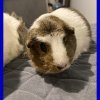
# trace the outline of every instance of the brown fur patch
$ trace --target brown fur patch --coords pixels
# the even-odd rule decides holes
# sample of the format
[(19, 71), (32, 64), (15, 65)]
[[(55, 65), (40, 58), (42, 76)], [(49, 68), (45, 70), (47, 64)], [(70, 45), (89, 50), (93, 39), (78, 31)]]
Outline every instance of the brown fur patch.
[(53, 59), (51, 53), (52, 55), (51, 51), (52, 52), (49, 44), (45, 43), (45, 44), (47, 48), (47, 52), (46, 53), (42, 51), (41, 52), (40, 45), (41, 42), (35, 39), (31, 41), (32, 43), (31, 47), (32, 48), (28, 49), (28, 53), (29, 57), (30, 57), (37, 67), (38, 70), (44, 72), (48, 71), (50, 68), (49, 64), (50, 65), (51, 65), (53, 61)]
[(27, 37), (28, 29), (25, 24), (25, 23), (22, 18), (23, 17), (18, 16), (14, 11), (13, 13), (12, 11), (11, 16), (15, 18), (19, 21), (20, 21), (20, 24), (17, 30), (17, 31), (19, 35), (19, 41), (24, 47), (25, 45), (25, 44)]
[(66, 48), (67, 54), (69, 58), (70, 64), (72, 61), (75, 53), (76, 47), (77, 46), (76, 39), (74, 34), (74, 30), (69, 31), (66, 27), (65, 32), (67, 33), (63, 40), (64, 44)]
[(27, 26), (26, 28), (24, 21), (23, 23), (22, 21), (17, 30), (19, 35), (19, 42), (23, 45), (25, 46), (26, 41), (28, 32)]
[(22, 17), (17, 16), (16, 13), (13, 12), (11, 15), (12, 16), (16, 18), (16, 19), (20, 21), (20, 26), (19, 24), (17, 31), (19, 36), (19, 40), (18, 38), (20, 44), (23, 45), (24, 49), (24, 50), (20, 57), (24, 57), (23, 58), (27, 57), (26, 48), (26, 41), (28, 33), (28, 29), (25, 24), (25, 23), (22, 18)]

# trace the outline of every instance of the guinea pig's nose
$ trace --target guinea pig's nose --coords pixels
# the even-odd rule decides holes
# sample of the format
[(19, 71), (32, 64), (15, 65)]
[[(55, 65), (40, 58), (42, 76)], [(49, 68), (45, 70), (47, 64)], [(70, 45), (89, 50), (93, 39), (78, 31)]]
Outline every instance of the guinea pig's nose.
[(60, 70), (64, 67), (59, 66), (56, 67)]
[(65, 65), (57, 66), (58, 69), (62, 69), (66, 67), (67, 65), (66, 63)]

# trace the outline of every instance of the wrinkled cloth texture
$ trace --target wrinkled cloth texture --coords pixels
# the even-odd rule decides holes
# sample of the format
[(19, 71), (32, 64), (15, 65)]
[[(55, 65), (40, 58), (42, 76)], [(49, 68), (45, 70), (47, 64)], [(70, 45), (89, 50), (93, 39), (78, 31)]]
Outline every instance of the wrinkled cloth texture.
[(92, 33), (92, 39), (91, 46), (88, 52), (82, 54), (72, 65), (69, 69), (61, 73), (53, 75), (40, 75), (37, 73), (36, 72), (34, 67), (31, 67), (31, 66), (29, 62), (31, 61), (27, 59), (17, 58), (7, 65), (4, 70), (4, 100), (96, 100), (96, 27), (95, 24), (91, 25)]

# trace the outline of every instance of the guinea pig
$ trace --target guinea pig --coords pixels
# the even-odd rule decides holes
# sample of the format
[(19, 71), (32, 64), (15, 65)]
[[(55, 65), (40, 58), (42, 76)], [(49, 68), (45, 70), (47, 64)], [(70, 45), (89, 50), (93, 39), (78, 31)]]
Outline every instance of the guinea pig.
[(76, 60), (79, 56), (80, 54), (87, 51), (90, 45), (91, 37), (91, 32), (89, 24), (83, 15), (77, 12), (76, 10), (64, 8), (60, 8), (50, 13), (44, 14), (35, 20), (29, 30), (29, 35), (27, 38), (27, 50), (29, 58), (30, 58), (35, 65), (36, 66), (36, 70), (40, 72), (41, 73), (47, 74), (54, 73), (58, 73), (63, 71), (66, 69), (68, 69), (75, 59)]
[(10, 62), (12, 60), (18, 56), (23, 52), (24, 48), (24, 46), (22, 42), (21, 42), (23, 38), (24, 37), (20, 35), (24, 34), (24, 36), (26, 31), (27, 33), (27, 28), (26, 27), (22, 21), (23, 20), (20, 20), (11, 15), (10, 15), (7, 13), (3, 13), (4, 21), (4, 66)]

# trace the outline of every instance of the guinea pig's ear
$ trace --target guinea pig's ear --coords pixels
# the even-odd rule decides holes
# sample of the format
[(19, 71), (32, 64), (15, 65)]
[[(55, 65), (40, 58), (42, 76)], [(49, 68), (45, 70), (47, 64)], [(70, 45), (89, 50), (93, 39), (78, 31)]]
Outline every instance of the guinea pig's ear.
[(27, 41), (26, 45), (28, 48), (32, 48), (36, 40), (35, 38), (30, 39), (32, 40)]
[(74, 34), (74, 28), (73, 27), (65, 26), (64, 25), (64, 29), (65, 33), (71, 35), (69, 34)]

